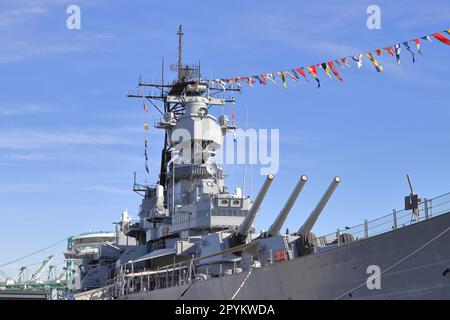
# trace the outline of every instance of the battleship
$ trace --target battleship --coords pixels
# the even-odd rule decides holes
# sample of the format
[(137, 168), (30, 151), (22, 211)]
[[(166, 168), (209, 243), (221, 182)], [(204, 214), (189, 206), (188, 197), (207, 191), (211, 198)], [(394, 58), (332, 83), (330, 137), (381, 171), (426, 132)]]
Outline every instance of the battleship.
[[(214, 156), (223, 145), (225, 136), (238, 126), (227, 115), (213, 116), (214, 107), (234, 102), (233, 92), (240, 88), (219, 87), (213, 82), (202, 79), (199, 66), (182, 64), (182, 30), (180, 25), (178, 32), (178, 62), (174, 67), (178, 77), (172, 83), (139, 81), (139, 87), (149, 87), (155, 89), (155, 94), (135, 93), (128, 96), (148, 100), (161, 112), (162, 118), (156, 121), (155, 127), (165, 131), (158, 182), (152, 185), (138, 185), (135, 177), (133, 190), (142, 196), (137, 220), (133, 220), (125, 210), (113, 234), (96, 234), (74, 239), (65, 254), (67, 260), (76, 261), (70, 268), (71, 295), (75, 299), (159, 300), (164, 299), (212, 300), (317, 299), (450, 299), (450, 192), (434, 198), (420, 198), (414, 191), (409, 177), (410, 194), (405, 199), (405, 208), (353, 227), (347, 227), (326, 235), (317, 235), (312, 232), (316, 222), (341, 181), (339, 176), (334, 177), (310, 214), (294, 233), (282, 232), (282, 228), (294, 204), (308, 181), (308, 176), (299, 174), (295, 186), (279, 212), (262, 214), (274, 217), (267, 231), (256, 232), (252, 226), (271, 184), (277, 182), (274, 175), (267, 175), (255, 198), (246, 197), (239, 187), (230, 192), (226, 186), (224, 169), (214, 162)], [(92, 238), (96, 238), (94, 249), (81, 246), (84, 240), (93, 243)], [(157, 103), (161, 103), (163, 107), (158, 109)]]

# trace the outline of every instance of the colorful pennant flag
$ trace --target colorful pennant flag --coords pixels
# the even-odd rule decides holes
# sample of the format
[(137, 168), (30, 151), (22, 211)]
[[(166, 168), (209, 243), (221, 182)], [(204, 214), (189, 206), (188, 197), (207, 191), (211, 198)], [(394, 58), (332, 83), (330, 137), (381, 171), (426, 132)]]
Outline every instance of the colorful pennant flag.
[(145, 122), (144, 125), (144, 129), (146, 130), (150, 130), (150, 128), (147, 122)]
[(414, 38), (415, 45), (416, 43), (416, 48), (419, 55), (423, 55), (422, 54), (420, 47), (420, 40), (416, 38), (415, 40)]
[(282, 79), (284, 88), (287, 88), (286, 79), (285, 75), (283, 71), (279, 71), (278, 73), (281, 78)]
[(400, 44), (396, 44), (395, 47), (395, 55), (397, 63), (398, 64), (400, 64), (400, 55), (401, 49)]
[(234, 80), (237, 86), (239, 91), (241, 91), (241, 86), (239, 82), (239, 80), (240, 79), (236, 78)]
[(265, 85), (266, 85), (267, 81), (267, 75), (266, 74), (262, 74), (261, 76), (262, 84)]
[(293, 81), (297, 81), (298, 77), (299, 76), (296, 77), (289, 72), (290, 71), (285, 71), (284, 73), (288, 75)]
[(275, 84), (276, 84), (275, 77), (273, 73), (268, 73), (267, 76), (267, 78), (273, 82)]
[(370, 59), (374, 66), (377, 72), (381, 72), (383, 71), (383, 67), (378, 63), (376, 59), (374, 59), (372, 55), (370, 53), (366, 53), (366, 56)]
[(323, 63), (318, 65), (319, 66), (326, 72), (327, 76), (329, 76), (329, 78), (332, 78), (331, 74), (328, 67), (327, 63)]
[(214, 82), (218, 84), (219, 84), (219, 86), (223, 89), (221, 90), (225, 91), (225, 84), (222, 80), (218, 79), (214, 80)]
[(414, 53), (411, 49), (408, 43), (409, 42), (403, 42), (403, 44), (408, 52), (410, 52), (412, 56), (413, 63), (415, 63), (415, 55)]
[(292, 69), (290, 70), (292, 74), (293, 74), (296, 79), (299, 79), (298, 73), (294, 70), (296, 69)]
[(295, 71), (299, 73), (303, 76), (306, 81), (308, 81), (308, 80), (304, 71), (303, 68), (296, 68)]
[(336, 76), (342, 83), (343, 79), (338, 72), (334, 66), (333, 62), (331, 61), (329, 61), (328, 64), (332, 71), (335, 76)]
[(145, 112), (148, 112), (148, 107), (144, 101), (143, 107)]
[(314, 77), (318, 85), (317, 88), (320, 88), (320, 81), (317, 76), (317, 71), (315, 66), (308, 66), (307, 69), (310, 74)]
[[(345, 69), (350, 66), (349, 59), (354, 60), (358, 68), (362, 68), (363, 62), (363, 56), (366, 56), (373, 64), (377, 72), (382, 72), (383, 68), (375, 58), (373, 52), (377, 56), (381, 56), (382, 52), (385, 51), (396, 59), (397, 64), (400, 64), (401, 45), (405, 46), (405, 50), (409, 51), (415, 64), (415, 53), (410, 46), (410, 41), (415, 43), (417, 54), (422, 55), (420, 39), (431, 42), (433, 37), (446, 45), (450, 45), (450, 38), (445, 35), (450, 35), (450, 28), (441, 32), (435, 33), (399, 43), (374, 50), (370, 52), (333, 60), (306, 67), (307, 72), (313, 76), (317, 83), (319, 89), (321, 85), (317, 72), (317, 67), (322, 68), (329, 77), (332, 78), (331, 71), (341, 82), (343, 79), (337, 70), (336, 64)], [(301, 75), (307, 82), (308, 80), (303, 67), (299, 67), (283, 71), (279, 71), (272, 73), (268, 73), (246, 77), (238, 77), (223, 79), (210, 80), (209, 83), (220, 85), (224, 91), (227, 84), (229, 88), (235, 83), (241, 91), (240, 81), (245, 81), (252, 87), (257, 79), (260, 85), (267, 85), (267, 79), (276, 84), (275, 75), (279, 75), (286, 89), (287, 83), (286, 78), (288, 77), (295, 81), (299, 80)], [(144, 110), (148, 113), (148, 107), (144, 102)], [(144, 128), (149, 131), (149, 126), (145, 122)], [(142, 92), (142, 97), (145, 98), (144, 92)]]
[(395, 52), (394, 50), (390, 45), (389, 47), (385, 47), (384, 50), (389, 54), (392, 56), (395, 56)]
[(349, 67), (350, 67), (350, 65), (347, 60), (347, 58), (342, 58), (341, 60), (343, 63), (345, 65)]
[(361, 68), (362, 66), (362, 54), (358, 55), (360, 56), (352, 56), (352, 58), (357, 64), (358, 68)]
[(441, 42), (447, 45), (450, 45), (450, 39), (443, 35), (439, 33), (435, 33), (433, 34), (432, 35), (432, 36)]

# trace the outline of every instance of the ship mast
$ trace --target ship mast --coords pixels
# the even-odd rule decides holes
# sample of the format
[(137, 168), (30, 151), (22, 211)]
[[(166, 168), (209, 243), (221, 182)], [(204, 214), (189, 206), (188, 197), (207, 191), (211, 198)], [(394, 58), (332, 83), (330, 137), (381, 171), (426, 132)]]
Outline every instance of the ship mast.
[[(165, 83), (164, 78), (164, 59), (162, 63), (162, 78), (161, 82), (148, 82), (144, 81), (140, 78), (138, 82), (139, 92), (130, 92), (127, 97), (143, 99), (149, 102), (162, 116), (162, 122), (165, 125), (158, 127), (165, 129), (164, 145), (161, 155), (161, 163), (158, 182), (165, 190), (167, 186), (167, 165), (170, 159), (173, 146), (169, 138), (169, 134), (176, 123), (177, 118), (185, 112), (185, 105), (180, 97), (184, 93), (187, 87), (192, 85), (198, 87), (200, 83), (204, 88), (202, 92), (197, 92), (196, 95), (207, 97), (208, 105), (214, 105), (218, 103), (221, 105), (227, 102), (234, 102), (234, 97), (221, 99), (214, 99), (212, 96), (224, 91), (240, 91), (236, 88), (220, 88), (211, 83), (201, 80), (200, 65), (182, 65), (182, 38), (184, 34), (181, 24), (177, 32), (178, 38), (178, 59), (177, 64), (170, 64), (170, 70), (177, 72), (177, 80), (171, 83)], [(147, 93), (141, 88), (147, 87), (155, 90)], [(158, 101), (163, 104), (159, 108), (153, 101)], [(164, 119), (168, 119), (166, 124)]]
[(182, 29), (182, 25), (180, 25), (177, 33), (178, 37), (178, 81), (181, 81), (182, 79), (182, 37), (184, 33), (183, 33)]

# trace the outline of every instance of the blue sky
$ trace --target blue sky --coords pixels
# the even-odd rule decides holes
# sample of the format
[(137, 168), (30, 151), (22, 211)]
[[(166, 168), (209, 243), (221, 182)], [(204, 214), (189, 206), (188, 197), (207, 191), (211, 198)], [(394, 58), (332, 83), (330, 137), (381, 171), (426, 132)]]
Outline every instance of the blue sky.
[[(0, 198), (1, 231), (0, 236), (0, 264), (74, 234), (90, 230), (111, 230), (124, 207), (135, 217), (140, 198), (131, 191), (133, 171), (137, 171), (140, 182), (156, 180), (162, 134), (153, 128), (149, 133), (150, 175), (145, 175), (143, 153), (143, 121), (153, 122), (157, 115), (154, 111), (144, 115), (140, 101), (126, 98), (128, 91), (135, 89), (139, 74), (148, 79), (160, 77), (160, 60), (164, 56), (167, 64), (176, 62), (177, 28), (180, 23), (184, 28), (184, 61), (192, 64), (201, 60), (204, 77), (213, 78), (251, 75), (313, 64), (363, 52), (449, 28), (450, 8), (448, 1), (377, 1), (381, 9), (382, 30), (368, 30), (366, 9), (373, 1), (319, 1), (304, 3), (297, 1), (272, 2), (247, 1), (207, 4), (137, 1), (1, 0), (0, 5)], [(389, 213), (392, 208), (401, 208), (408, 190), (405, 174), (411, 174), (417, 192), (423, 196), (432, 197), (449, 191), (450, 113), (448, 106), (449, 70), (449, 48), (437, 41), (422, 44), (423, 53), (413, 65), (408, 51), (402, 49), (402, 62), (399, 66), (386, 53), (378, 59), (386, 71), (378, 74), (366, 58), (360, 71), (354, 66), (341, 72), (343, 83), (321, 74), (322, 88), (316, 89), (313, 81), (294, 83), (288, 80), (288, 88), (284, 89), (281, 84), (245, 88), (234, 107), (238, 122), (253, 128), (280, 128), (280, 168), (255, 224), (256, 229), (268, 228), (301, 174), (307, 174), (310, 178), (286, 223), (290, 230), (298, 229), (335, 174), (342, 176), (342, 182), (317, 223), (315, 233), (327, 233), (345, 225), (351, 225)], [(81, 6), (81, 30), (67, 30), (66, 25), (66, 8), (70, 3)], [(36, 263), (48, 253), (60, 254), (64, 244), (2, 270), (15, 274), (20, 264)], [(231, 188), (241, 184), (242, 168), (226, 166)], [(254, 174), (254, 190), (258, 189), (264, 178)]]

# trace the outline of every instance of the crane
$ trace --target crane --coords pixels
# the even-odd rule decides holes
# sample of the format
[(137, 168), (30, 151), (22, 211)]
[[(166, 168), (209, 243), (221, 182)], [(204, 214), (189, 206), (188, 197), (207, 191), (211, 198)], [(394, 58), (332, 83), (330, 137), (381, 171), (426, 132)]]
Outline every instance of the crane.
[(32, 282), (37, 283), (39, 280), (39, 278), (45, 269), (49, 266), (51, 261), (52, 261), (54, 256), (52, 255), (50, 256), (49, 256), (43, 261), (41, 265), (36, 272), (33, 273), (30, 280), (27, 282)]
[(19, 273), (17, 277), (17, 282), (18, 284), (22, 284), (22, 283), (26, 282), (27, 275), (26, 270), (27, 270), (27, 266), (23, 266), (19, 269)]

